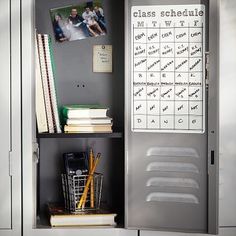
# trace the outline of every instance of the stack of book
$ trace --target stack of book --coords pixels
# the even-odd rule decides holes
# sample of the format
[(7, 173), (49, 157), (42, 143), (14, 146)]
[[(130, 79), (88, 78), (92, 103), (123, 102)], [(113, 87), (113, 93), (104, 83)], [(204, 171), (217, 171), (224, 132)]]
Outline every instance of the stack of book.
[(68, 106), (64, 106), (62, 111), (65, 119), (66, 120), (64, 128), (64, 132), (69, 133), (84, 133), (88, 132), (95, 133), (111, 133), (112, 131), (112, 119), (109, 117), (107, 115), (108, 108), (98, 105), (66, 105)]
[(51, 39), (49, 35), (43, 34), (36, 34), (35, 50), (36, 56), (35, 60), (36, 62), (35, 69), (36, 73), (35, 78), (36, 76), (36, 90), (35, 88), (36, 96), (36, 115), (38, 132), (41, 133), (45, 132), (54, 133), (61, 133), (61, 131), (57, 101), (55, 85), (55, 71), (54, 60), (53, 56), (52, 49)]

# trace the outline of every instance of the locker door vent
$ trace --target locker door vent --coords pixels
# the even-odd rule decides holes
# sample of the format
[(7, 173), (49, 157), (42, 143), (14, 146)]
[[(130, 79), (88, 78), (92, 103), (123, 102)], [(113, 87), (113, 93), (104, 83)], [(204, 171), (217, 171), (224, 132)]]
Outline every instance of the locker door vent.
[(150, 171), (175, 172), (186, 172), (199, 173), (199, 171), (196, 165), (190, 163), (186, 163), (168, 162), (153, 162), (147, 165), (146, 171), (150, 172)]
[(161, 177), (153, 177), (148, 180), (146, 186), (149, 187), (181, 187), (192, 188), (199, 189), (199, 185), (198, 184), (195, 180), (188, 178), (179, 178)]
[(146, 202), (173, 202), (193, 204), (199, 204), (199, 191), (200, 187), (198, 181), (200, 174), (200, 170), (198, 167), (198, 162), (200, 158), (196, 150), (191, 148), (173, 147), (152, 147), (147, 150), (146, 155), (147, 160), (146, 169), (146, 177), (147, 175), (146, 184)]
[(156, 201), (165, 202), (171, 202), (188, 203), (199, 204), (199, 201), (197, 197), (192, 194), (184, 194), (176, 193), (172, 193), (154, 192), (156, 193), (151, 193), (146, 197), (146, 201), (149, 202), (158, 202)]
[(184, 157), (188, 157), (199, 158), (199, 156), (195, 149), (191, 148), (179, 147), (152, 147), (148, 149), (146, 154), (148, 157), (151, 156), (167, 156)]

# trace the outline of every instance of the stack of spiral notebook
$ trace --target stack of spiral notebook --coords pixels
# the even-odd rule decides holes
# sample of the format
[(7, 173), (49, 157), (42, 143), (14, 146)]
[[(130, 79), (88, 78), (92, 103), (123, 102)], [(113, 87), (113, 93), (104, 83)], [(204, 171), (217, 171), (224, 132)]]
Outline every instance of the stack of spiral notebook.
[(37, 127), (39, 133), (47, 132), (52, 133), (61, 133), (61, 131), (57, 101), (55, 83), (55, 68), (51, 40), (50, 36), (46, 34), (36, 34), (35, 50), (36, 56), (35, 60), (36, 82), (36, 109)]

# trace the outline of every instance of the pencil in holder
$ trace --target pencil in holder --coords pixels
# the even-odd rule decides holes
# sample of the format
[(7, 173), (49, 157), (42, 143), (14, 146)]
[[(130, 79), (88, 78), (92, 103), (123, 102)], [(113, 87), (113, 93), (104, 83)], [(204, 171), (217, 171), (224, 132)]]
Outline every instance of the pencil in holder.
[(66, 210), (70, 211), (71, 213), (75, 213), (83, 211), (92, 210), (96, 210), (100, 209), (101, 198), (102, 194), (103, 176), (101, 173), (94, 173), (92, 176), (93, 181), (92, 192), (91, 190), (91, 186), (88, 190), (85, 201), (85, 204), (83, 204), (83, 208), (78, 209), (78, 205), (83, 194), (89, 175), (70, 175), (62, 174), (62, 186), (65, 206)]

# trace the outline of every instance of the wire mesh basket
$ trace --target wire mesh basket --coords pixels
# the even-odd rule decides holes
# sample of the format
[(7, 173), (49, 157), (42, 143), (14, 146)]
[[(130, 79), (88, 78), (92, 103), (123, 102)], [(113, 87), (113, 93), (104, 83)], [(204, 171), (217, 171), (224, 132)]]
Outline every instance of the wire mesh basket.
[[(93, 194), (91, 194), (91, 187), (89, 187), (86, 200), (85, 205), (82, 209), (78, 209), (78, 204), (84, 191), (86, 184), (89, 175), (70, 175), (62, 174), (62, 183), (64, 199), (65, 204), (65, 208), (72, 213), (81, 212), (81, 211), (90, 210), (98, 210), (100, 207), (103, 179), (103, 175), (99, 173), (94, 173), (92, 177), (93, 181)], [(91, 201), (93, 201), (93, 203), (94, 207), (92, 209), (91, 205)]]

